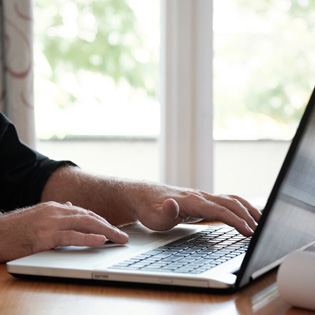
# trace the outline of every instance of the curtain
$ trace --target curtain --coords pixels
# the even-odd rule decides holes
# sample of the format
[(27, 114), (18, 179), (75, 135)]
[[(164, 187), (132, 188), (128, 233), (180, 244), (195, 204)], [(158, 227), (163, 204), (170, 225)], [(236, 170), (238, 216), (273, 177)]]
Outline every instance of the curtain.
[(32, 0), (0, 0), (0, 34), (1, 38), (0, 73), (0, 110), (5, 114), (13, 121), (17, 128), (20, 138), (27, 144), (34, 147), (35, 143), (35, 125), (34, 112), (33, 89), (33, 23)]

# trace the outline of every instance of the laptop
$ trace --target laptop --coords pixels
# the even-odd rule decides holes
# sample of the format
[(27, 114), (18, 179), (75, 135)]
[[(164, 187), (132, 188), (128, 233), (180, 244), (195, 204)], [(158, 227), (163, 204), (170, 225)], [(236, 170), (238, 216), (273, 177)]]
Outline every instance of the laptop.
[(182, 224), (168, 231), (162, 232), (151, 231), (138, 223), (126, 226), (122, 229), (130, 235), (130, 242), (124, 246), (108, 242), (99, 248), (79, 247), (60, 247), (15, 260), (7, 263), (7, 271), (14, 276), (23, 276), (89, 280), (105, 283), (125, 283), (170, 286), (178, 286), (190, 288), (202, 288), (206, 290), (234, 291), (248, 284), (280, 264), (286, 255), (296, 250), (305, 248), (315, 243), (315, 90), (314, 89), (270, 195), (257, 228), (253, 236), (249, 238), (244, 237), (227, 225)]

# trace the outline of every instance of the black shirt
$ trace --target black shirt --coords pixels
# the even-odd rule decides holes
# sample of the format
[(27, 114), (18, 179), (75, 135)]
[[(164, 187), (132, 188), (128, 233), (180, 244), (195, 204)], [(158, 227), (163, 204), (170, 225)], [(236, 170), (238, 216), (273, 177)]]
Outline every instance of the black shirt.
[(4, 211), (9, 211), (15, 209), (32, 205), (40, 202), (42, 190), (49, 177), (58, 167), (66, 165), (75, 165), (71, 162), (67, 161), (54, 161), (32, 149), (26, 145), (19, 139), (15, 126), (0, 112), (0, 209)]

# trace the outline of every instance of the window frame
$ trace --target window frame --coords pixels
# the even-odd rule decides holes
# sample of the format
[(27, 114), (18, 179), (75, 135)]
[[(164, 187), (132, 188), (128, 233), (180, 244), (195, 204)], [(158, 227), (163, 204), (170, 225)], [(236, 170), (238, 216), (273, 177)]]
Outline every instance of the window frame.
[(213, 192), (213, 61), (213, 2), (208, 0), (161, 0), (161, 77), (160, 100), (161, 105), (160, 166), (160, 180), (164, 183), (201, 189), (209, 192)]

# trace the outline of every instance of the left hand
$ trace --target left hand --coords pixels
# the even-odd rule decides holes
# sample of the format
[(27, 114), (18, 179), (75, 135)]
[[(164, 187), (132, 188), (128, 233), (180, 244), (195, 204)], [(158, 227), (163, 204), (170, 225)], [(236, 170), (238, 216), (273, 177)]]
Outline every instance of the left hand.
[(69, 202), (62, 204), (55, 202), (45, 202), (26, 208), (16, 210), (0, 216), (0, 263), (15, 259), (60, 246), (92, 246), (94, 247), (103, 245), (107, 238), (114, 242), (123, 244), (128, 242), (128, 236), (112, 225), (103, 218), (89, 210), (74, 206)]

